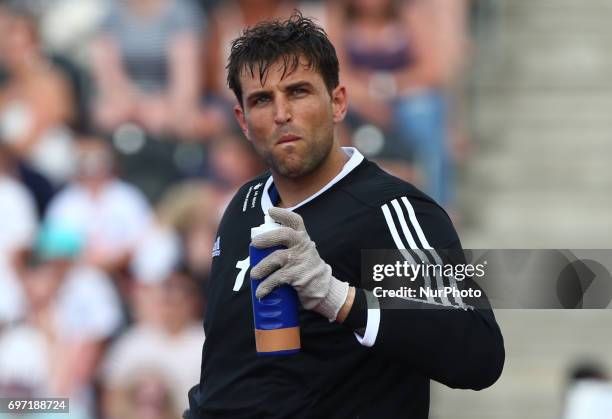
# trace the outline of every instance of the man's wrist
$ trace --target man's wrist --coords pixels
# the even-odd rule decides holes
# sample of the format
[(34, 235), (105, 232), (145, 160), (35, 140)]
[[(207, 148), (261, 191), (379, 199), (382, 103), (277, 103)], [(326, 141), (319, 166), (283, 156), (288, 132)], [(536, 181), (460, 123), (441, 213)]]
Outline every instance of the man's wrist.
[(340, 309), (336, 317), (336, 321), (341, 324), (343, 323), (349, 314), (353, 305), (355, 298), (356, 291), (355, 287), (349, 287), (346, 299), (343, 305)]

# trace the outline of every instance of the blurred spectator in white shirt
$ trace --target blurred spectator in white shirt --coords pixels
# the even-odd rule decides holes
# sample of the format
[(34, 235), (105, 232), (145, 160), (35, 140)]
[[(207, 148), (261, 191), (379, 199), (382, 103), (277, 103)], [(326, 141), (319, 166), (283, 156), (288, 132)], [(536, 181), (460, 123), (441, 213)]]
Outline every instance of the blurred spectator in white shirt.
[(77, 262), (83, 243), (82, 237), (77, 231), (56, 225), (47, 225), (41, 230), (36, 245), (36, 264), (24, 274), (24, 288), (27, 296), (28, 310), (24, 321), (10, 328), (2, 335), (0, 345), (0, 393), (10, 396), (39, 396), (52, 395), (71, 398), (71, 413), (78, 417), (93, 417), (87, 413), (93, 410), (93, 381), (98, 364), (109, 338), (117, 332), (123, 321), (119, 299), (111, 280), (101, 271)]
[[(198, 364), (204, 336), (201, 321), (201, 289), (197, 282), (185, 271), (177, 269), (161, 280), (137, 280), (133, 304), (137, 312), (136, 323), (123, 334), (110, 349), (102, 367), (102, 383), (105, 390), (104, 404), (104, 414), (111, 419), (123, 417), (117, 409), (129, 390), (128, 386), (140, 373), (153, 371), (165, 378), (172, 394), (172, 404), (177, 407), (175, 417), (179, 416), (188, 406), (187, 393), (193, 381), (199, 379), (199, 370), (192, 367)], [(148, 309), (142, 310), (143, 304), (150, 308), (155, 307), (154, 311)]]
[(127, 265), (131, 252), (150, 224), (152, 217), (151, 209), (143, 194), (135, 187), (118, 179), (114, 174), (114, 157), (106, 142), (96, 138), (84, 138), (79, 141), (79, 148), (76, 180), (71, 183), (51, 201), (45, 219), (49, 222), (74, 229), (84, 234), (85, 242), (83, 256), (85, 262), (111, 273), (116, 272)]
[(28, 190), (14, 178), (10, 175), (5, 152), (0, 147), (0, 291), (0, 327), (16, 320), (24, 314), (24, 295), (18, 276), (23, 270), (25, 259), (34, 239), (38, 222), (36, 214), (35, 203)]

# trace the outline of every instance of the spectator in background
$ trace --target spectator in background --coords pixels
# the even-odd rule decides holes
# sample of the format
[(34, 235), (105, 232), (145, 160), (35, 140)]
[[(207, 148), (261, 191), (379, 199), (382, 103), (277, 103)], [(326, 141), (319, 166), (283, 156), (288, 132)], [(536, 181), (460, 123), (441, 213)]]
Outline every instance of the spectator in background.
[(6, 331), (0, 343), (0, 386), (2, 395), (39, 397), (51, 395), (71, 398), (71, 417), (89, 418), (93, 409), (93, 394), (92, 381), (106, 343), (122, 324), (119, 299), (109, 278), (100, 271), (77, 262), (82, 248), (82, 237), (77, 231), (57, 225), (48, 224), (42, 229), (36, 244), (37, 263), (24, 275), (24, 286), (28, 300), (28, 310), (25, 321)]
[(445, 90), (457, 75), (465, 49), (465, 35), (462, 22), (465, 14), (465, 1), (448, 2), (439, 0), (344, 0), (329, 3), (329, 33), (337, 48), (342, 71), (341, 77), (351, 90), (350, 107), (353, 113), (368, 123), (376, 125), (396, 136), (403, 145), (386, 144), (392, 155), (407, 148), (414, 153), (423, 170), (425, 191), (444, 206), (452, 205), (453, 165), (449, 140), (448, 103)]
[(223, 201), (223, 210), (240, 187), (249, 180), (262, 173), (267, 169), (255, 151), (251, 143), (240, 134), (236, 132), (230, 132), (220, 137), (215, 141), (211, 145), (209, 157), (209, 162), (212, 180), (216, 182)]
[(164, 376), (155, 371), (144, 370), (136, 373), (132, 376), (128, 378), (124, 386), (125, 390), (121, 392), (117, 405), (113, 406), (114, 414), (106, 419), (131, 419), (135, 418), (144, 419), (176, 419), (178, 411), (174, 402), (172, 393), (168, 379)]
[(34, 200), (26, 188), (11, 175), (7, 153), (0, 146), (0, 299), (0, 327), (16, 320), (24, 314), (24, 297), (19, 277), (24, 269), (27, 256), (34, 239), (38, 222)]
[(93, 47), (93, 71), (97, 86), (98, 96), (94, 111), (94, 118), (102, 129), (111, 132), (124, 123), (131, 122), (139, 125), (150, 134), (175, 136), (192, 139), (202, 139), (216, 133), (225, 126), (225, 115), (213, 107), (203, 107), (200, 102), (203, 92), (200, 83), (200, 75), (203, 70), (200, 65), (200, 48), (199, 39), (204, 21), (202, 14), (190, 0), (112, 0), (110, 4), (110, 10)]
[(612, 417), (612, 384), (603, 366), (596, 362), (588, 361), (574, 365), (569, 372), (564, 405), (563, 419), (607, 419)]
[(11, 2), (11, 6), (5, 6), (4, 17), (0, 19), (1, 30), (0, 45), (0, 59), (9, 79), (0, 87), (0, 139), (20, 161), (42, 174), (56, 186), (60, 185), (70, 177), (74, 161), (74, 146), (72, 137), (68, 127), (75, 117), (74, 97), (69, 83), (58, 69), (53, 66), (42, 50), (36, 19), (23, 7)]
[[(222, 214), (231, 197), (244, 182), (262, 172), (264, 168), (259, 157), (255, 153), (250, 143), (236, 133), (229, 132), (212, 142), (209, 155), (210, 181), (190, 181), (175, 185), (161, 199), (157, 207), (157, 224), (171, 228), (178, 233), (182, 240), (185, 259), (191, 270), (202, 283), (206, 282), (209, 272), (216, 230)], [(157, 240), (145, 239), (151, 247), (156, 247), (160, 253), (156, 260), (163, 260), (164, 256), (172, 253), (171, 234), (161, 232), (158, 227)]]
[(76, 179), (72, 182), (52, 200), (45, 218), (47, 222), (71, 228), (83, 234), (85, 238), (84, 248), (82, 256), (85, 262), (112, 274), (117, 273), (127, 266), (133, 248), (145, 233), (151, 222), (152, 214), (148, 203), (142, 193), (133, 186), (118, 179), (114, 173), (114, 157), (108, 145), (103, 140), (93, 137), (80, 138)]
[(40, 9), (37, 14), (40, 18), (40, 25), (45, 44), (55, 53), (60, 55), (72, 63), (88, 67), (90, 59), (90, 45), (97, 32), (105, 13), (108, 0), (38, 0), (37, 4)]
[(54, 354), (58, 350), (57, 331), (57, 325), (54, 320), (57, 304), (54, 300), (60, 285), (55, 276), (43, 275), (42, 269), (35, 273), (30, 271), (24, 276), (22, 281), (27, 309), (19, 323), (15, 323), (0, 335), (0, 394), (7, 396), (33, 397), (49, 393), (51, 386), (51, 365)]
[[(9, 28), (11, 24), (11, 17), (7, 6), (4, 2), (0, 2), (0, 33), (5, 33)], [(0, 59), (0, 88), (2, 88), (4, 84), (7, 80), (7, 72), (5, 68), (1, 58)], [(0, 46), (1, 49), (1, 43)]]
[(202, 285), (206, 282), (209, 274), (212, 257), (213, 246), (215, 239), (215, 233), (225, 205), (224, 197), (212, 183), (204, 181), (189, 181), (175, 186), (166, 192), (157, 206), (158, 221), (163, 225), (171, 226), (180, 235), (183, 246), (184, 258), (189, 269)]
[[(104, 416), (113, 419), (139, 417), (143, 416), (124, 416), (120, 409), (122, 400), (139, 400), (138, 394), (134, 395), (134, 388), (130, 388), (131, 383), (141, 381), (142, 374), (146, 377), (151, 373), (155, 373), (172, 393), (171, 405), (176, 406), (173, 417), (178, 417), (188, 407), (187, 392), (194, 379), (198, 380), (199, 372), (191, 366), (199, 361), (199, 354), (204, 337), (201, 325), (201, 296), (197, 282), (183, 269), (177, 268), (164, 278), (153, 280), (140, 279), (138, 269), (134, 272), (137, 281), (133, 304), (137, 312), (136, 323), (125, 332), (110, 349), (102, 368), (102, 384), (104, 388)], [(164, 401), (162, 396), (154, 398), (159, 402)], [(141, 311), (143, 305), (148, 307)]]

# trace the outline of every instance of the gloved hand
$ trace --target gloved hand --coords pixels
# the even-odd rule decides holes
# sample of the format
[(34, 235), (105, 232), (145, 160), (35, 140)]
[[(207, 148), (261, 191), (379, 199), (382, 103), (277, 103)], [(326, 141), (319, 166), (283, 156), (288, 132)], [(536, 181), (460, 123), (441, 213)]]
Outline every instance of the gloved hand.
[(261, 249), (282, 245), (288, 248), (278, 250), (269, 255), (257, 264), (251, 271), (251, 277), (259, 279), (270, 276), (260, 283), (256, 291), (256, 297), (260, 299), (264, 297), (276, 287), (283, 284), (289, 284), (295, 289), (304, 308), (315, 311), (332, 321), (336, 320), (337, 314), (344, 304), (348, 294), (349, 284), (338, 280), (331, 275), (331, 267), (320, 258), (315, 244), (307, 234), (301, 215), (285, 209), (273, 207), (269, 211), (270, 216), (284, 227), (256, 236), (252, 241), (252, 245)]

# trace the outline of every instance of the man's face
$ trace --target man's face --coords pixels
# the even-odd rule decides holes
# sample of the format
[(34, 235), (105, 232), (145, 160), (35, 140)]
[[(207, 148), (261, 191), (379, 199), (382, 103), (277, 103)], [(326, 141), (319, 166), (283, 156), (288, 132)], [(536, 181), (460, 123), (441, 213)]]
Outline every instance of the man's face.
[(79, 145), (77, 160), (77, 170), (79, 178), (83, 181), (100, 180), (106, 180), (112, 173), (113, 158), (111, 153), (101, 141), (96, 139), (82, 138)]
[(281, 59), (271, 66), (262, 84), (256, 67), (253, 77), (248, 71), (244, 71), (240, 78), (243, 95), (243, 107), (235, 106), (235, 115), (245, 135), (253, 144), (257, 152), (271, 168), (275, 174), (289, 178), (297, 178), (311, 173), (323, 163), (332, 149), (334, 141), (334, 126), (344, 118), (347, 104), (345, 87), (337, 86), (330, 94), (320, 74), (300, 63), (295, 71), (282, 77), (284, 67)]

